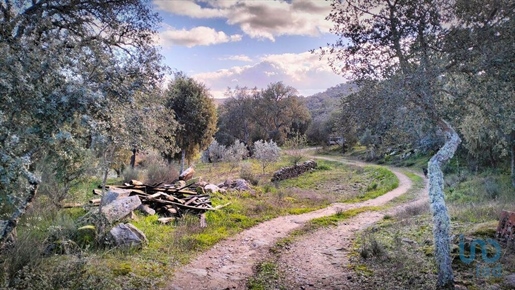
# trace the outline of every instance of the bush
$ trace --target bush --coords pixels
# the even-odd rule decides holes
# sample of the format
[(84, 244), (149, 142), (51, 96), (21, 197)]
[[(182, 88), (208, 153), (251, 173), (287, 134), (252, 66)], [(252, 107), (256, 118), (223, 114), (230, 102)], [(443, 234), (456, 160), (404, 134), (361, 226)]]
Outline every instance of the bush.
[(240, 178), (244, 179), (250, 182), (252, 185), (257, 186), (259, 182), (259, 180), (257, 176), (253, 173), (252, 168), (252, 164), (248, 162), (242, 162), (240, 166)]
[(207, 163), (215, 163), (223, 161), (223, 159), (226, 153), (225, 153), (227, 149), (224, 145), (220, 144), (215, 140), (213, 140), (213, 141), (206, 150), (202, 153), (201, 160), (202, 162)]
[(260, 140), (255, 142), (254, 143), (254, 156), (257, 160), (261, 161), (262, 165), (263, 173), (265, 173), (266, 166), (278, 160), (280, 156), (280, 149), (275, 142), (271, 140), (267, 141)]
[(141, 174), (140, 170), (131, 167), (127, 167), (123, 172), (123, 181), (124, 183), (128, 183), (132, 180), (140, 180), (141, 176)]
[(178, 179), (179, 175), (178, 170), (171, 164), (169, 164), (161, 157), (157, 154), (153, 153), (146, 157), (144, 170), (145, 172), (144, 183), (151, 185), (159, 184), (164, 183), (171, 183)]

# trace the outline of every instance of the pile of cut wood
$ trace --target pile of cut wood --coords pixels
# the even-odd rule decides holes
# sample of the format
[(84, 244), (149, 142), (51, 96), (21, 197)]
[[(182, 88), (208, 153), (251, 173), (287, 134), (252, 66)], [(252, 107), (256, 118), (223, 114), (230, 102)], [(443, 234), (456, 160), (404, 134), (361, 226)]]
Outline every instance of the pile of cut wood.
[[(187, 213), (198, 215), (200, 216), (202, 228), (206, 226), (204, 213), (208, 211), (216, 210), (227, 205), (220, 205), (213, 208), (209, 194), (206, 194), (204, 188), (200, 186), (197, 179), (192, 179), (187, 181), (178, 181), (176, 184), (148, 185), (136, 180), (120, 185), (108, 186), (107, 191), (115, 192), (120, 195), (131, 196), (138, 196), (142, 204), (138, 209), (147, 214), (152, 215), (157, 213), (160, 217), (158, 220), (163, 223), (167, 223)], [(90, 200), (90, 204), (95, 205), (101, 205), (102, 199), (100, 198)], [(102, 191), (98, 189), (92, 191), (98, 195), (102, 195)]]

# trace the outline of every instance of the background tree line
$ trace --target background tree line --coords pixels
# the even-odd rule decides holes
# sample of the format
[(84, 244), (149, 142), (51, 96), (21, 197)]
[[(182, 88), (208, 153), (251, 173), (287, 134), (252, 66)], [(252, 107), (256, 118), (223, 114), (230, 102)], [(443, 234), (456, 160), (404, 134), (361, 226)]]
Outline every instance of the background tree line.
[(241, 88), (229, 89), (226, 93), (227, 99), (219, 106), (218, 121), (218, 130), (215, 137), (218, 142), (225, 145), (231, 145), (236, 139), (244, 142), (247, 146), (251, 146), (255, 141), (262, 140), (271, 140), (282, 146), (287, 138), (292, 136), (297, 133), (304, 134), (309, 126), (311, 119), (310, 113), (305, 104), (303, 98), (299, 97), (295, 89), (280, 82), (276, 82), (268, 85), (266, 89), (259, 90), (256, 88), (250, 89), (246, 87)]

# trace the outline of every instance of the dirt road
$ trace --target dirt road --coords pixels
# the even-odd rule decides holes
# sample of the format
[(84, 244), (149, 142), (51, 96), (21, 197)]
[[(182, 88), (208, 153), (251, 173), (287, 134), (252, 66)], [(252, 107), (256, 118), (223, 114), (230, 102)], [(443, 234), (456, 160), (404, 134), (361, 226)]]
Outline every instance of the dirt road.
[[(222, 241), (209, 250), (201, 254), (189, 264), (184, 266), (174, 274), (175, 279), (164, 289), (184, 290), (189, 289), (245, 289), (245, 282), (247, 278), (253, 275), (253, 266), (267, 257), (269, 250), (278, 240), (287, 236), (291, 231), (301, 227), (306, 222), (315, 218), (332, 215), (340, 211), (366, 206), (380, 206), (408, 191), (412, 185), (411, 180), (399, 171), (391, 169), (399, 180), (399, 187), (377, 198), (359, 203), (351, 204), (335, 203), (326, 208), (319, 210), (299, 215), (282, 216), (262, 223), (244, 231), (237, 235)], [(322, 229), (304, 237), (289, 250), (280, 260), (281, 267), (291, 269), (292, 276), (286, 278), (291, 281), (292, 289), (310, 288), (315, 289), (344, 289), (345, 285), (337, 281), (346, 279), (345, 269), (346, 253), (352, 233), (381, 219), (383, 214), (375, 212), (366, 212), (351, 219), (347, 222), (335, 228)], [(358, 165), (364, 165), (358, 162), (348, 162)], [(336, 276), (340, 278), (331, 279)], [(324, 288), (330, 286), (334, 288)]]

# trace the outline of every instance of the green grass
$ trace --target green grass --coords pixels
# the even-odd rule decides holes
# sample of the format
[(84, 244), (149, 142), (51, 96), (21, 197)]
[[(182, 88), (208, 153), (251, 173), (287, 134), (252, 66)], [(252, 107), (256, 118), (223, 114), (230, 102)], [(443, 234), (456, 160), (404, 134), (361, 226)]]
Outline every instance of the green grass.
[[(68, 276), (82, 282), (81, 289), (151, 289), (163, 287), (170, 278), (170, 273), (175, 268), (190, 261), (198, 252), (206, 250), (221, 240), (234, 235), (259, 223), (283, 215), (300, 214), (319, 209), (339, 200), (349, 199), (363, 193), (362, 200), (378, 195), (381, 190), (385, 192), (391, 178), (385, 170), (373, 167), (364, 169), (335, 162), (318, 160), (319, 168), (298, 178), (274, 184), (270, 182), (272, 173), (281, 167), (290, 165), (286, 157), (279, 162), (272, 165), (262, 174), (260, 163), (252, 160), (249, 161), (253, 174), (259, 179), (259, 185), (247, 192), (233, 192), (222, 194), (212, 194), (211, 199), (214, 206), (230, 203), (227, 207), (206, 214), (207, 228), (200, 228), (199, 217), (187, 215), (168, 225), (159, 224), (156, 216), (146, 216), (136, 213), (136, 218), (130, 222), (146, 234), (149, 243), (140, 249), (106, 249), (93, 247), (78, 249), (79, 258), (57, 256), (61, 258), (48, 258), (35, 251), (31, 260), (35, 266), (41, 264), (36, 262), (35, 256), (46, 266), (38, 268), (27, 268), (19, 274), (27, 278), (26, 283), (32, 282), (50, 289), (55, 288), (73, 288), (65, 278), (57, 278), (63, 273), (51, 269), (69, 269)], [(84, 209), (77, 208), (64, 210), (51, 214), (35, 213), (26, 215), (18, 229), (20, 235), (27, 233), (36, 233), (40, 237), (36, 240), (41, 246), (52, 229), (64, 238), (72, 238), (78, 227), (73, 222), (85, 213)], [(216, 183), (228, 178), (238, 178), (239, 170), (231, 164), (197, 164), (195, 175)], [(92, 179), (73, 188), (69, 201), (78, 202), (86, 202), (93, 197), (91, 191), (101, 183), (98, 179)], [(336, 217), (313, 221), (312, 227), (334, 224), (338, 220), (347, 218), (361, 212), (359, 210), (341, 213)], [(110, 180), (111, 184), (119, 184), (120, 180)], [(269, 267), (265, 265), (263, 268), (266, 273)], [(348, 191), (353, 194), (345, 195)]]
[(378, 211), (382, 209), (382, 207), (374, 206), (365, 206), (349, 210), (338, 212), (336, 214), (324, 217), (316, 218), (311, 220), (306, 224), (313, 229), (316, 229), (322, 227), (333, 226), (337, 226), (339, 222), (346, 220), (364, 212), (371, 211)]
[(364, 201), (378, 197), (398, 187), (399, 181), (397, 177), (391, 171), (386, 168), (378, 166), (366, 166), (364, 169), (364, 174), (359, 178), (364, 178), (371, 181), (367, 186), (364, 191), (357, 196), (351, 199), (344, 201), (347, 202), (352, 203)]

